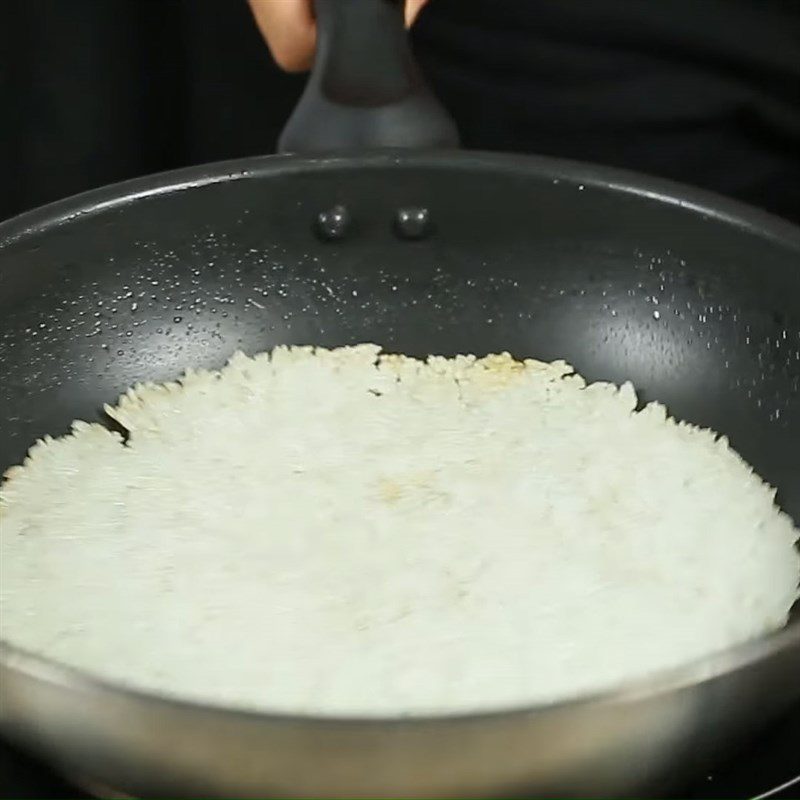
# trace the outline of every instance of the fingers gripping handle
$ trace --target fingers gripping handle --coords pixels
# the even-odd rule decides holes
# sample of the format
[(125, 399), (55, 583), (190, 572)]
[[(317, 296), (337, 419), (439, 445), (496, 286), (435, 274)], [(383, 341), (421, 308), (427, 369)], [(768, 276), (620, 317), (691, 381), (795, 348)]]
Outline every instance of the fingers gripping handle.
[(314, 0), (317, 23), (317, 48), (314, 66), (303, 94), (281, 135), (278, 145), (280, 152), (317, 153), (396, 147), (421, 148), (458, 146), (458, 136), (454, 123), (428, 88), (414, 60), (405, 31), (402, 3), (391, 0)]

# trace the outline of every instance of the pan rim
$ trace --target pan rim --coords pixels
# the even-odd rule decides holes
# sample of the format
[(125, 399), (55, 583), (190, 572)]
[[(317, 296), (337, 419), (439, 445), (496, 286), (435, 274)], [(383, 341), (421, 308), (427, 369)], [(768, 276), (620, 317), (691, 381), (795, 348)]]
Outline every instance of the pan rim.
[(714, 192), (639, 172), (587, 162), (543, 156), (459, 150), (399, 150), (395, 149), (315, 156), (273, 154), (232, 159), (159, 172), (98, 187), (37, 207), (0, 222), (0, 249), (41, 230), (66, 223), (77, 218), (154, 197), (231, 181), (260, 179), (272, 176), (355, 169), (416, 168), (441, 169), (466, 168), (477, 172), (509, 173), (519, 177), (536, 178), (629, 194), (654, 202), (676, 206), (705, 218), (733, 226), (800, 251), (800, 225), (756, 207)]
[[(0, 250), (48, 228), (65, 224), (77, 218), (153, 197), (235, 180), (263, 179), (273, 176), (356, 169), (417, 168), (440, 169), (466, 168), (477, 172), (503, 173), (625, 193), (653, 202), (677, 206), (702, 217), (745, 230), (800, 253), (800, 226), (747, 204), (708, 191), (628, 170), (551, 157), (454, 150), (430, 151), (392, 150), (324, 156), (271, 155), (240, 158), (157, 173), (100, 187), (25, 212), (0, 223)], [(15, 674), (73, 692), (89, 694), (112, 694), (131, 702), (161, 705), (189, 714), (222, 714), (229, 718), (280, 724), (415, 727), (496, 720), (596, 706), (627, 704), (703, 684), (796, 650), (800, 653), (800, 622), (691, 662), (602, 690), (550, 702), (521, 704), (507, 707), (402, 717), (386, 715), (333, 715), (279, 712), (242, 708), (163, 695), (126, 685), (24, 650), (0, 638), (0, 680), (4, 673)]]

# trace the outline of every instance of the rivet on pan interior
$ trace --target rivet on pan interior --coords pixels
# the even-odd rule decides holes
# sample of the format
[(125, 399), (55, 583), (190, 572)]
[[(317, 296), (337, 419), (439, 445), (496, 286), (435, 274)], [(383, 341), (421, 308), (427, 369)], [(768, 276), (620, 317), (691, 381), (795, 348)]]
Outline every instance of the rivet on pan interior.
[(429, 234), (431, 229), (430, 214), (428, 209), (423, 207), (405, 207), (399, 209), (396, 213), (394, 227), (397, 236), (404, 239), (414, 240), (423, 238)]
[(351, 218), (349, 212), (345, 206), (341, 205), (336, 205), (329, 209), (321, 212), (317, 216), (314, 227), (317, 234), (321, 239), (329, 241), (342, 239), (346, 234), (350, 226)]

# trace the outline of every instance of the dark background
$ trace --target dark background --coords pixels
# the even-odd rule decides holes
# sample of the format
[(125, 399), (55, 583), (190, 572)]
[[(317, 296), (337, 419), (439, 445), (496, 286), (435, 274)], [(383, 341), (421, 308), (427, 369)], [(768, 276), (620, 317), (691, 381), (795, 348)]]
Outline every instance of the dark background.
[[(800, 220), (800, 0), (431, 0), (414, 33), (415, 46), (428, 76), (458, 122), (469, 147), (546, 153), (625, 166), (713, 189)], [(279, 130), (302, 89), (303, 77), (282, 75), (274, 65), (243, 0), (0, 0), (0, 218), (103, 183), (189, 164), (273, 151)]]

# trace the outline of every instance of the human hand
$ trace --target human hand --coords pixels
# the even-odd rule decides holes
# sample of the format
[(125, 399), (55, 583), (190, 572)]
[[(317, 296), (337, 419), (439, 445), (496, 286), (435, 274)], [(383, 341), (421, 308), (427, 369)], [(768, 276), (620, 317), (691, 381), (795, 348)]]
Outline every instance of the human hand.
[[(258, 26), (268, 45), (277, 64), (286, 72), (301, 72), (309, 69), (313, 61), (316, 44), (316, 26), (312, 6), (312, 0), (248, 0)], [(427, 0), (405, 0), (405, 20), (408, 27), (412, 25)], [(325, 0), (329, 2), (339, 2), (342, 0)]]

